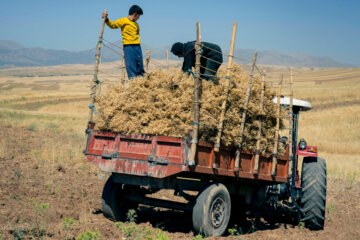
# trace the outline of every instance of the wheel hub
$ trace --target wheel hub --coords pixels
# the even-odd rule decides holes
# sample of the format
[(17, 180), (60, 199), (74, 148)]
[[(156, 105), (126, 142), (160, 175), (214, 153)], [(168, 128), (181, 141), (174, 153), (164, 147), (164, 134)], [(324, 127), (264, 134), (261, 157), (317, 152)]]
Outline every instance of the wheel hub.
[(222, 224), (225, 218), (225, 203), (224, 199), (220, 196), (218, 196), (213, 202), (211, 207), (210, 210), (212, 212), (210, 212), (212, 224), (215, 228), (219, 228)]

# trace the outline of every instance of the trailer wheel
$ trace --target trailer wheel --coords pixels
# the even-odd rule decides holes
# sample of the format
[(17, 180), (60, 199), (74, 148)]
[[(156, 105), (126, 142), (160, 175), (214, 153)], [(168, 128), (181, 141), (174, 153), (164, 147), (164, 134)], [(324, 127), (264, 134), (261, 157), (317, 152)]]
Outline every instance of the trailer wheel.
[(114, 221), (123, 221), (126, 219), (126, 215), (129, 209), (136, 209), (139, 203), (131, 202), (125, 199), (125, 196), (132, 193), (131, 187), (123, 184), (115, 183), (112, 176), (110, 176), (104, 186), (102, 194), (102, 207), (103, 215), (107, 218)]
[(192, 215), (193, 225), (195, 233), (199, 233), (205, 236), (221, 236), (225, 231), (227, 227), (230, 217), (231, 209), (231, 204), (230, 195), (227, 189), (224, 185), (219, 183), (215, 183), (208, 187), (197, 196), (196, 202), (194, 206)]
[(302, 196), (301, 201), (302, 217), (301, 221), (305, 223), (305, 227), (309, 228), (311, 230), (320, 230), (324, 228), (325, 213), (326, 207), (326, 164), (325, 160), (321, 158), (305, 157), (303, 162), (302, 173)]

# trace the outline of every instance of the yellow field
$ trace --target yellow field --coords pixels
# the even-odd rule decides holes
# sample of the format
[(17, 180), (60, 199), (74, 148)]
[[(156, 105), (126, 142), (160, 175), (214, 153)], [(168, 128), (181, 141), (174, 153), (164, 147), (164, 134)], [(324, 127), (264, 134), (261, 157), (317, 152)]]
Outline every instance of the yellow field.
[[(360, 73), (360, 68), (336, 69), (324, 69), (294, 68), (294, 97), (308, 101), (312, 104), (314, 109), (300, 114), (300, 138), (305, 138), (310, 145), (315, 145), (319, 147), (320, 156), (324, 157), (328, 162), (329, 173), (341, 176), (353, 175), (359, 178), (360, 172)], [(17, 68), (0, 70), (0, 121), (7, 124), (26, 127), (35, 131), (43, 131), (48, 130), (60, 133), (69, 133), (80, 137), (84, 136), (84, 131), (88, 116), (89, 95), (93, 71), (93, 65), (65, 65), (63, 66), (23, 68)], [(101, 93), (105, 92), (110, 83), (119, 81), (122, 74), (117, 63), (102, 64), (99, 78), (103, 83), (101, 87)], [(266, 80), (270, 82), (275, 90), (280, 73), (284, 73), (284, 81), (289, 82), (289, 71), (286, 67), (263, 66), (267, 74)], [(161, 67), (166, 67), (165, 61), (157, 61), (150, 65), (150, 69)], [(283, 87), (283, 95), (288, 94), (288, 86), (286, 82)], [(180, 62), (170, 61), (169, 66), (178, 66)], [(4, 149), (4, 139), (0, 144)], [(5, 150), (0, 148), (0, 153)], [(82, 148), (76, 145), (76, 149)]]
[(330, 173), (359, 175), (360, 163), (360, 97), (359, 93), (360, 89), (360, 69), (319, 69), (321, 70), (306, 71), (299, 73), (294, 77), (295, 83), (294, 94), (296, 98), (304, 99), (310, 102), (313, 106), (314, 110), (302, 113), (300, 119), (300, 136), (306, 139), (308, 143), (319, 147), (320, 156), (326, 158)]

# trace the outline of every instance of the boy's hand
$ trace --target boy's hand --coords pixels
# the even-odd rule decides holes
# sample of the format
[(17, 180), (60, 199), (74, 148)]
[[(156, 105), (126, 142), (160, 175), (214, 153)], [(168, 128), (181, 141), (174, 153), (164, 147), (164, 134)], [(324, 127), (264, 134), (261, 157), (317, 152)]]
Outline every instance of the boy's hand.
[(105, 10), (102, 14), (102, 18), (103, 18), (107, 19), (108, 15), (107, 11)]

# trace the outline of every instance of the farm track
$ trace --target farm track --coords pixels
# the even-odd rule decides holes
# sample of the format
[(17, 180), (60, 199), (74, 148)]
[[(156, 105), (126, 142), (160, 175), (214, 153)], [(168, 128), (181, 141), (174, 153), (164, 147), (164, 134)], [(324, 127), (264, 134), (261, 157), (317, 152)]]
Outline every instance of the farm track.
[(75, 98), (67, 98), (63, 99), (61, 98), (48, 100), (38, 101), (33, 101), (21, 103), (15, 103), (9, 106), (14, 109), (18, 109), (23, 110), (23, 109), (30, 110), (37, 110), (46, 105), (52, 105), (64, 103), (68, 103), (80, 101), (84, 101), (89, 99), (89, 97), (80, 97), (82, 98), (77, 97)]
[[(71, 239), (88, 230), (98, 231), (103, 239), (120, 239), (124, 237), (111, 221), (104, 218), (101, 213), (101, 191), (106, 178), (99, 170), (81, 158), (69, 160), (62, 160), (50, 158), (38, 158), (34, 151), (40, 153), (46, 151), (46, 142), (54, 142), (56, 149), (67, 144), (72, 147), (81, 144), (78, 138), (65, 136), (48, 132), (42, 132), (30, 131), (26, 128), (14, 127), (0, 123), (0, 138), (6, 146), (6, 150), (0, 156), (1, 169), (0, 176), (0, 229), (3, 239), (13, 239), (16, 233), (22, 232), (26, 234), (26, 240), (37, 233), (30, 229), (42, 228), (46, 229), (46, 239)], [(231, 223), (242, 227), (241, 239), (360, 239), (360, 233), (360, 182), (342, 179), (328, 178), (328, 188), (325, 230), (313, 232), (303, 228), (283, 223), (272, 226), (264, 222), (257, 224), (251, 219)], [(161, 227), (169, 239), (192, 239), (191, 216), (177, 211), (142, 206), (138, 209), (137, 228), (145, 227), (155, 231)], [(36, 211), (31, 203), (30, 198), (39, 203), (48, 203), (50, 208), (45, 212)], [(75, 219), (74, 225), (66, 230), (61, 222), (64, 217)], [(168, 191), (161, 191), (157, 196), (166, 199), (173, 199), (172, 193)], [(239, 239), (239, 237), (228, 236), (223, 238), (208, 238), (211, 239)]]
[(346, 107), (360, 105), (360, 100), (353, 100), (355, 101), (350, 101), (336, 102), (328, 104), (314, 106), (313, 109), (314, 111), (325, 110), (334, 109), (332, 108)]
[(0, 112), (11, 112), (23, 114), (34, 116), (46, 116), (63, 117), (61, 116), (70, 117), (76, 117), (81, 118), (86, 117), (85, 115), (77, 114), (78, 113), (61, 112), (57, 112), (41, 111), (23, 110), (14, 109), (10, 108), (1, 108), (0, 106)]

